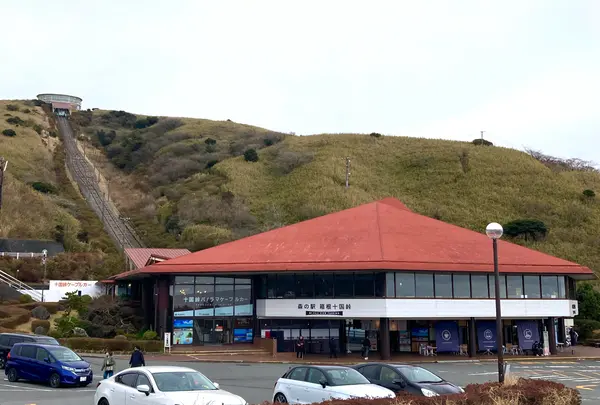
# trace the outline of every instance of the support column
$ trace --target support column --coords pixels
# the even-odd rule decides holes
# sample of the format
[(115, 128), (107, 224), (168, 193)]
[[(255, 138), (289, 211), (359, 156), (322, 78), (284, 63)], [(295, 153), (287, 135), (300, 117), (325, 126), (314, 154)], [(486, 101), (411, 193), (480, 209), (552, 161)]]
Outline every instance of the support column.
[(380, 325), (379, 329), (380, 341), (380, 354), (382, 360), (391, 360), (390, 335), (389, 318), (380, 318)]
[(167, 314), (170, 309), (168, 303), (169, 305), (169, 280), (165, 278), (161, 278), (158, 280), (157, 299), (158, 304), (156, 310), (158, 314), (158, 323), (156, 326), (157, 332), (161, 337), (167, 330)]
[(556, 334), (555, 322), (555, 318), (552, 318), (552, 317), (545, 320), (546, 327), (548, 331), (549, 339), (549, 346), (550, 354), (552, 355), (556, 355), (557, 353)]
[(558, 321), (558, 337), (560, 342), (565, 343), (566, 341), (566, 334), (565, 319), (563, 318), (559, 318)]
[(476, 355), (476, 335), (475, 322), (475, 318), (470, 318), (468, 322), (468, 331), (469, 335), (468, 344), (468, 351), (469, 357), (475, 357)]

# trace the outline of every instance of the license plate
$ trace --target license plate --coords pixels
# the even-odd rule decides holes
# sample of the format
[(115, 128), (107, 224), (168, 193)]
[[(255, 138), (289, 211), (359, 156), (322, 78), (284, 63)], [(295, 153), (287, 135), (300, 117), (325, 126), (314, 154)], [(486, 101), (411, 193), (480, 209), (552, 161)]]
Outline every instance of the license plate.
[(87, 377), (80, 377), (80, 382), (85, 382), (87, 379)]

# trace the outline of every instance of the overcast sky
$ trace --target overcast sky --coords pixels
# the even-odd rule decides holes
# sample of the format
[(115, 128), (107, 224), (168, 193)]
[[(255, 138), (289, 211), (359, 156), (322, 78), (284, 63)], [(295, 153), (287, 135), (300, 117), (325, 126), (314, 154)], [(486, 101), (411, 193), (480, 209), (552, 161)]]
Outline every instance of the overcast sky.
[(82, 96), (85, 108), (123, 109), (133, 113), (227, 119), (296, 134), (355, 132), (472, 140), (484, 129), (486, 138), (497, 144), (516, 148), (531, 147), (552, 155), (600, 160), (600, 0), (482, 0), (298, 1), (110, 0), (88, 1), (0, 0), (3, 27), (0, 42), (0, 98), (32, 98), (40, 92), (58, 92)]

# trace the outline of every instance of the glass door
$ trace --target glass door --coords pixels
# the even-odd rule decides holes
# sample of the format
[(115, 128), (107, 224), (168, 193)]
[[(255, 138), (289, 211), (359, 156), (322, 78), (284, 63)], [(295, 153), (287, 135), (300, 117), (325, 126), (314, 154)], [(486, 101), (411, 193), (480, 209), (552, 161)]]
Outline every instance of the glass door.
[(213, 330), (215, 343), (224, 344), (228, 344), (233, 343), (233, 338), (232, 323), (231, 319), (228, 318), (224, 319), (214, 319), (214, 328)]

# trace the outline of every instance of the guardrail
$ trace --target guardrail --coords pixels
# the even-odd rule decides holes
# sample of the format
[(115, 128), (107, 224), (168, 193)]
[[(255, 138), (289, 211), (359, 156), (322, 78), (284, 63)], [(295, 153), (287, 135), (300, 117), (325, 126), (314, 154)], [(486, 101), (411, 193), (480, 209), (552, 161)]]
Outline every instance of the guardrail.
[(30, 258), (43, 257), (43, 253), (35, 252), (0, 252), (0, 257), (13, 257), (18, 259), (23, 258)]
[(32, 297), (32, 299), (39, 302), (42, 301), (42, 294), (28, 285), (22, 282), (4, 271), (0, 270), (0, 282), (5, 284), (19, 292), (24, 292)]

